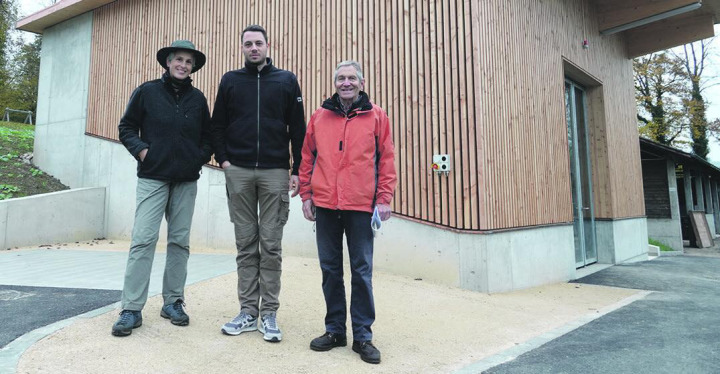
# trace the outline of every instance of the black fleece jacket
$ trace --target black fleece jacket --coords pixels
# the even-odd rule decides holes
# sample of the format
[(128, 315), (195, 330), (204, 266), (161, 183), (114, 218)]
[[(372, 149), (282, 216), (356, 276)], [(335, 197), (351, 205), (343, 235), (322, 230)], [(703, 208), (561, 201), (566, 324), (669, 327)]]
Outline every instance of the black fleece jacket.
[[(130, 154), (138, 160), (137, 177), (174, 182), (193, 181), (198, 179), (202, 165), (209, 161), (212, 154), (212, 137), (209, 111), (206, 98), (202, 92), (192, 86), (189, 78), (182, 83), (177, 94), (173, 89), (171, 79), (166, 72), (161, 78), (146, 82), (136, 88), (132, 94), (124, 114), (119, 123), (119, 138)], [(149, 149), (142, 163), (138, 155), (145, 148)]]
[(212, 122), (215, 156), (216, 161), (221, 164), (226, 160), (236, 166), (254, 168), (289, 168), (290, 153), (288, 144), (292, 149), (292, 174), (297, 176), (301, 158), (301, 151), (306, 129), (302, 96), (296, 76), (291, 72), (276, 68), (268, 57), (266, 66), (258, 72), (256, 66), (246, 63), (245, 68), (228, 72), (221, 78), (213, 111)]

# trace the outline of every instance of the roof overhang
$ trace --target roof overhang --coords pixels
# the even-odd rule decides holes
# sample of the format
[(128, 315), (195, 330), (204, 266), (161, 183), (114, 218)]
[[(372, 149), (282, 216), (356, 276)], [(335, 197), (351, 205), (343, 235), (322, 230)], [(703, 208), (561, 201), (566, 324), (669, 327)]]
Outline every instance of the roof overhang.
[(628, 57), (631, 58), (693, 42), (714, 36), (714, 24), (720, 23), (720, 0), (594, 0), (600, 33), (606, 35), (621, 33), (625, 36)]
[[(595, 11), (601, 34), (623, 33), (627, 41), (627, 56), (631, 58), (681, 45), (714, 36), (713, 24), (720, 23), (720, 0), (592, 0), (595, 5)], [(17, 22), (16, 29), (41, 34), (47, 28), (117, 0), (61, 0), (56, 3)]]
[(45, 29), (52, 26), (117, 0), (61, 0), (56, 3), (44, 9), (24, 18), (17, 22), (16, 28), (20, 30), (31, 32), (38, 34), (42, 34)]
[(694, 154), (685, 152), (673, 147), (665, 145), (640, 137), (639, 137), (641, 152), (672, 160), (677, 163), (680, 163), (686, 165), (692, 169), (706, 172), (720, 177), (720, 168), (719, 168), (706, 160)]

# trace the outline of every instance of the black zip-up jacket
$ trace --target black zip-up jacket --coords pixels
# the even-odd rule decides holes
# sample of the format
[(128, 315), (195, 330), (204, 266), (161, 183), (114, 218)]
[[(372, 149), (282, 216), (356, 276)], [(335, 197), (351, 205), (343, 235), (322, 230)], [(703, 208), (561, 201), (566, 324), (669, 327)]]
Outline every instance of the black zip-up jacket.
[[(167, 71), (161, 78), (146, 82), (136, 88), (132, 94), (124, 114), (119, 123), (119, 138), (130, 154), (138, 160), (137, 177), (174, 182), (194, 181), (198, 179), (202, 165), (209, 161), (212, 154), (212, 136), (209, 111), (206, 98), (202, 92), (192, 86), (189, 77), (176, 94), (172, 87)], [(144, 148), (148, 149), (145, 159), (141, 162), (138, 155)]]
[(292, 149), (292, 174), (297, 176), (301, 158), (301, 151), (306, 129), (302, 96), (296, 76), (291, 72), (276, 68), (268, 57), (266, 66), (258, 72), (256, 66), (247, 63), (243, 69), (227, 72), (221, 79), (213, 111), (212, 119), (215, 159), (221, 165), (225, 160), (236, 166), (254, 168), (289, 168), (289, 142)]

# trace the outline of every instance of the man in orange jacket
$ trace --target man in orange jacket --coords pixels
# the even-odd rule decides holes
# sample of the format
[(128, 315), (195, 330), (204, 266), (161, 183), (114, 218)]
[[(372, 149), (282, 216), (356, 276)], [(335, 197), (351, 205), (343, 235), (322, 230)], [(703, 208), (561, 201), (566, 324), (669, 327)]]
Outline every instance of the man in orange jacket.
[(347, 316), (345, 292), (343, 278), (343, 234), (346, 234), (352, 275), (352, 289), (350, 311), (352, 323), (353, 343), (352, 349), (359, 354), (363, 361), (376, 364), (380, 362), (380, 351), (373, 345), (371, 326), (375, 318), (374, 300), (372, 291), (373, 235), (371, 221), (375, 208), (383, 221), (391, 217), (390, 206), (397, 180), (394, 162), (394, 149), (389, 120), (384, 110), (371, 102), (364, 90), (364, 81), (360, 64), (354, 61), (344, 61), (338, 64), (334, 74), (336, 93), (323, 104), (310, 118), (302, 151), (302, 160), (299, 173), (303, 213), (307, 220), (316, 221), (318, 254), (323, 277), (322, 286), (327, 308), (325, 319), (325, 334), (312, 340), (310, 348), (316, 351), (327, 351), (335, 347), (347, 345), (345, 320)]

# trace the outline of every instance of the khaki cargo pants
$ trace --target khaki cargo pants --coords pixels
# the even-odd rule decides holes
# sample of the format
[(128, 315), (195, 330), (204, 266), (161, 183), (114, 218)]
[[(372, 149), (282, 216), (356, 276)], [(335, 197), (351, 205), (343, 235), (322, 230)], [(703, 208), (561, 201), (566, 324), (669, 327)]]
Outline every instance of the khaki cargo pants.
[(282, 241), (283, 228), (287, 221), (289, 210), (289, 201), (288, 188), (289, 174), (287, 169), (266, 169), (244, 168), (230, 165), (225, 171), (230, 217), (234, 225), (237, 251), (238, 295), (242, 310), (253, 316), (275, 312), (279, 307), (278, 299), (281, 285)]

